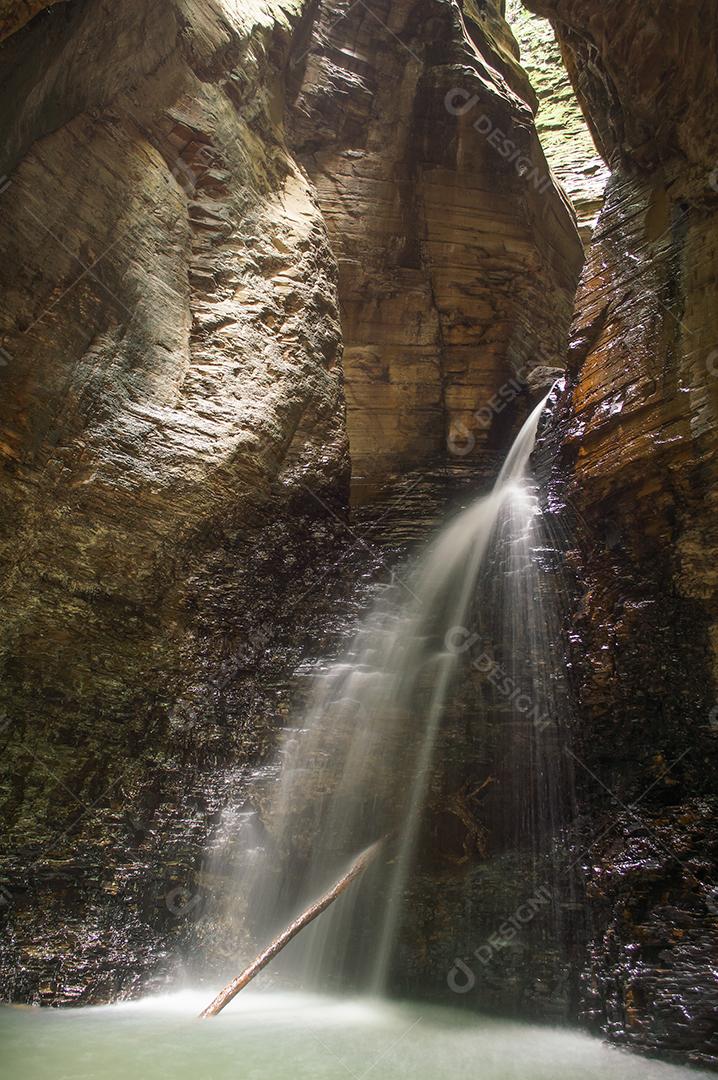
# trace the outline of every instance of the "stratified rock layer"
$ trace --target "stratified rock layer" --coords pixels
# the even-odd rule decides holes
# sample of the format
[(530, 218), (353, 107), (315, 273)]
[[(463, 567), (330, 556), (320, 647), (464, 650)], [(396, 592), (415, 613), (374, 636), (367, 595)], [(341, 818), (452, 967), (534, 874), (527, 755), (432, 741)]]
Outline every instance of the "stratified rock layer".
[[(2, 497), (3, 815), (9, 835), (5, 952), (6, 992), (53, 1001), (106, 996), (138, 979), (157, 958), (151, 944), (174, 917), (162, 898), (169, 882), (182, 881), (197, 860), (213, 809), (200, 774), (214, 763), (261, 752), (275, 718), (269, 689), (257, 691), (251, 670), (265, 664), (266, 638), (287, 604), (285, 569), (299, 590), (306, 565), (324, 558), (318, 534), (333, 533), (331, 501), (342, 511), (348, 473), (334, 260), (310, 185), (283, 142), (281, 70), (296, 13), (292, 5), (160, 4), (135, 0), (109, 18), (104, 4), (76, 2), (64, 20), (44, 19), (11, 38), (4, 47), (4, 239), (0, 442)], [(241, 672), (227, 675), (228, 656)]]
[[(295, 89), (292, 111), (292, 142), (314, 183), (338, 263), (350, 446), (356, 487), (449, 451), (459, 457), (481, 454), (489, 446), (503, 444), (525, 402), (520, 396), (534, 368), (554, 366), (561, 349), (582, 256), (570, 210), (552, 180), (533, 125), (534, 94), (516, 59), (516, 46), (495, 7), (451, 0), (406, 0), (368, 4), (333, 0), (319, 4), (310, 37), (298, 42), (293, 57)], [(499, 387), (506, 393), (498, 408), (486, 408)]]
[(564, 420), (563, 467), (570, 481), (556, 486), (580, 545), (575, 561), (581, 600), (571, 625), (579, 711), (575, 765), (584, 820), (576, 851), (585, 872), (593, 922), (583, 1000), (586, 1013), (612, 1037), (632, 1046), (699, 1063), (718, 1064), (718, 984), (714, 964), (718, 935), (717, 738), (715, 686), (718, 642), (716, 472), (718, 387), (715, 314), (718, 297), (718, 199), (715, 88), (718, 77), (718, 6), (714, 1), (695, 4), (590, 3), (586, 0), (531, 0), (530, 7), (552, 18), (585, 112), (613, 171), (581, 285), (569, 354), (573, 393)]

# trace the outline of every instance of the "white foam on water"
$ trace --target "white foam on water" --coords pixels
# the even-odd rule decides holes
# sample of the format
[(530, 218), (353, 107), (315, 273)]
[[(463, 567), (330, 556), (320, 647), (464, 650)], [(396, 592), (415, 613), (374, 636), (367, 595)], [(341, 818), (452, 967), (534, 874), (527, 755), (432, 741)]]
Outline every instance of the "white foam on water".
[(213, 991), (195, 989), (106, 1007), (69, 1010), (0, 1008), (0, 1032), (4, 1080), (318, 1080), (341, 1080), (348, 1076), (387, 1080), (438, 1080), (466, 1076), (492, 1080), (708, 1080), (709, 1074), (632, 1056), (579, 1032), (493, 1019), (463, 1011), (413, 1004), (309, 994), (242, 992), (217, 1018), (201, 1021), (196, 1018)]

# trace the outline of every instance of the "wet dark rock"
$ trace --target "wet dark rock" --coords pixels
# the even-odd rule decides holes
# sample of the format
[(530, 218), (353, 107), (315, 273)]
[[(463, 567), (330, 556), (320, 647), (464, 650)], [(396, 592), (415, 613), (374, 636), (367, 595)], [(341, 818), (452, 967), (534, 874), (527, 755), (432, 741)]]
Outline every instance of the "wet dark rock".
[[(715, 259), (718, 201), (709, 181), (716, 157), (713, 105), (707, 102), (700, 123), (696, 122), (707, 83), (698, 89), (680, 73), (700, 69), (710, 82), (717, 11), (713, 2), (701, 6), (707, 37), (692, 22), (689, 39), (683, 39), (673, 11), (660, 6), (647, 18), (644, 4), (594, 6), (584, 0), (531, 0), (528, 6), (552, 18), (577, 92), (613, 171), (578, 295), (569, 353), (570, 386), (560, 401), (552, 439), (555, 471), (548, 498), (570, 540), (574, 609), (568, 633), (576, 704), (574, 743), (577, 799), (584, 818), (576, 830), (591, 915), (582, 1010), (587, 1019), (616, 1042), (681, 1061), (717, 1066), (718, 980), (715, 973), (716, 919), (707, 905), (718, 877), (718, 834), (715, 823), (718, 765), (710, 721), (715, 703), (716, 571), (708, 552), (715, 551), (716, 388), (705, 331), (716, 296)], [(655, 115), (655, 82), (663, 71), (661, 116)]]

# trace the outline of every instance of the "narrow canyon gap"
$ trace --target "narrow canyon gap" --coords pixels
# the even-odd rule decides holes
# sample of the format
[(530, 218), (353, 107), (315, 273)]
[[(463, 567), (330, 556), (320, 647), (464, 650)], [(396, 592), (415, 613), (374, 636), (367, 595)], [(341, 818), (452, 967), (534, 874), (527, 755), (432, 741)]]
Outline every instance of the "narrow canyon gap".
[[(106, 1002), (165, 987), (183, 970), (224, 973), (261, 929), (258, 914), (231, 902), (233, 877), (272, 832), (271, 795), (322, 672), (346, 649), (363, 617), (402, 591), (404, 567), (442, 522), (488, 493), (515, 435), (553, 385), (533, 456), (531, 502), (544, 523), (532, 598), (553, 597), (540, 645), (558, 671), (550, 704), (565, 732), (548, 762), (558, 843), (525, 861), (535, 822), (524, 822), (502, 738), (524, 676), (491, 648), (488, 616), (459, 664), (465, 678), (440, 715), (434, 771), (411, 842), (410, 918), (401, 919), (384, 982), (396, 992), (588, 1026), (619, 1043), (682, 1063), (716, 1066), (718, 994), (712, 962), (718, 942), (715, 496), (718, 3), (576, 0), (358, 0), (173, 0), (71, 1), (0, 4), (2, 312), (0, 316), (0, 480), (2, 837), (0, 973), (4, 1000), (58, 1005)], [(499, 607), (510, 562), (497, 553), (483, 594)], [(296, 859), (307, 869), (311, 814), (297, 798)], [(359, 850), (374, 817), (354, 816)], [(508, 937), (507, 914), (535, 906)], [(528, 535), (515, 517), (502, 528), (508, 538)], [(289, 894), (274, 896), (281, 913), (302, 893)], [(551, 900), (541, 892), (550, 864)]]

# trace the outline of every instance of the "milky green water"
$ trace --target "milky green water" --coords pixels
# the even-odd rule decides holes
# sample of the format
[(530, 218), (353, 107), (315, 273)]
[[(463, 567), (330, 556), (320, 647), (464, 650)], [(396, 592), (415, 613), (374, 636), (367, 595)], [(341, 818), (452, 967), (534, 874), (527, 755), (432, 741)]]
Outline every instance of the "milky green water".
[(710, 1074), (646, 1060), (609, 1047), (582, 1033), (490, 1019), (454, 1009), (378, 1001), (337, 999), (294, 993), (244, 992), (217, 1018), (200, 1022), (195, 1015), (208, 1001), (208, 994), (193, 991), (133, 1003), (79, 1010), (0, 1009), (0, 1073), (5, 1080), (215, 1080), (371, 1080), (480, 1078), (484, 1080), (697, 1080)]

